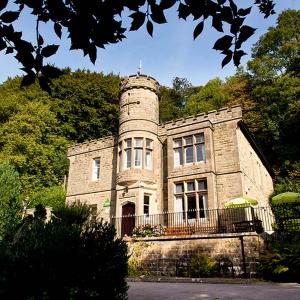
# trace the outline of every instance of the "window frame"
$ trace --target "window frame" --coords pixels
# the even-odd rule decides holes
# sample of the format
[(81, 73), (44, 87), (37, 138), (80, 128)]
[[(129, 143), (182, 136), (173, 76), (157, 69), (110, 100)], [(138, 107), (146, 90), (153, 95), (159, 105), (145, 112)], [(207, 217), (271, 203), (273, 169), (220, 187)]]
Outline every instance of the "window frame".
[[(175, 213), (183, 213), (183, 219), (188, 221), (195, 220), (200, 220), (207, 219), (208, 215), (207, 208), (208, 210), (208, 195), (207, 182), (207, 178), (194, 178), (194, 179), (182, 181), (174, 182), (174, 203)], [(195, 198), (193, 207), (195, 207), (195, 210), (189, 210), (189, 198), (193, 197)], [(178, 208), (180, 199), (181, 198), (183, 211), (178, 211)], [(204, 187), (206, 189), (200, 188), (199, 182), (205, 182)], [(189, 190), (188, 185), (193, 183), (194, 187), (194, 190)], [(183, 186), (183, 190), (177, 189), (178, 186)]]
[(99, 181), (101, 176), (101, 159), (100, 157), (97, 157), (93, 158), (92, 177), (92, 181)]
[[(198, 163), (202, 163), (206, 161), (205, 135), (204, 132), (201, 132), (190, 135), (179, 137), (173, 139), (173, 161), (174, 167), (178, 167)], [(199, 149), (202, 159), (198, 158), (198, 149)], [(187, 153), (190, 152), (192, 153)]]
[[(150, 215), (151, 198), (151, 194), (146, 193), (144, 194), (143, 203), (143, 215), (145, 215), (147, 217), (151, 216)], [(148, 199), (148, 204), (145, 203), (146, 196)], [(148, 212), (149, 213), (145, 212), (145, 208), (147, 208)]]
[(119, 142), (118, 147), (119, 171), (120, 172), (124, 170), (128, 170), (132, 168), (141, 169), (153, 170), (153, 146), (154, 140), (144, 137), (133, 137), (127, 138)]

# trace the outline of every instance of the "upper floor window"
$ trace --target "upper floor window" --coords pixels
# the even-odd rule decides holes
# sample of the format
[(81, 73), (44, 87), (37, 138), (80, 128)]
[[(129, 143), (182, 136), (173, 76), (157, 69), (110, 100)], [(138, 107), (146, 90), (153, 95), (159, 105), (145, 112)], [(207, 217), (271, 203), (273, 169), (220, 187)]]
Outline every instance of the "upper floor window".
[(132, 150), (132, 143), (131, 139), (126, 139), (125, 142), (125, 154), (124, 165), (125, 169), (130, 168), (131, 166)]
[(100, 158), (96, 158), (94, 159), (93, 160), (93, 167), (92, 180), (95, 181), (100, 179)]
[(152, 168), (152, 157), (153, 145), (153, 141), (150, 139), (146, 139), (146, 143), (145, 156), (145, 168), (150, 169)]
[(125, 139), (124, 144), (124, 152), (122, 148), (123, 143), (121, 141), (119, 144), (119, 160), (120, 166), (124, 165), (124, 169), (128, 169), (132, 167), (139, 168), (143, 168), (152, 169), (153, 160), (152, 156), (153, 148), (153, 140), (149, 139), (145, 139), (141, 137), (137, 137), (133, 138)]
[(205, 161), (205, 148), (204, 133), (199, 133), (201, 134), (192, 135), (175, 139), (174, 139), (173, 143), (174, 151), (174, 166), (179, 166), (190, 163), (197, 162)]
[(142, 162), (143, 144), (143, 138), (134, 138), (135, 148), (134, 147), (135, 159), (134, 166), (137, 167), (142, 167)]

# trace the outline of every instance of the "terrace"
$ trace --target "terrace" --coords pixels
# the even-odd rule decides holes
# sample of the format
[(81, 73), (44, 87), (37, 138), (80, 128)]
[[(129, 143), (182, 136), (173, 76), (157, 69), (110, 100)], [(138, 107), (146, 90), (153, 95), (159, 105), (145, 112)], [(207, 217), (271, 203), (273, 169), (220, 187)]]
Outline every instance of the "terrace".
[(113, 216), (112, 223), (115, 227), (119, 236), (149, 237), (154, 236), (174, 236), (210, 234), (242, 233), (249, 232), (253, 232), (260, 233), (273, 231), (274, 217), (270, 207), (248, 207), (241, 207), (220, 209), (198, 210), (191, 210), (183, 212), (165, 212), (160, 214), (146, 215), (124, 215), (118, 218)]

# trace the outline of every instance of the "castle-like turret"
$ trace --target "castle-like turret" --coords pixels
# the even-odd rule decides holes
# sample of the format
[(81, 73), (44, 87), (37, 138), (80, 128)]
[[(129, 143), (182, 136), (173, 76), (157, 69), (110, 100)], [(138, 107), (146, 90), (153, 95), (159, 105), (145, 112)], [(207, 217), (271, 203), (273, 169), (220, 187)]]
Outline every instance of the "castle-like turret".
[(144, 213), (143, 207), (148, 194), (150, 201), (156, 199), (156, 189), (157, 191), (160, 176), (161, 152), (161, 144), (158, 138), (159, 114), (158, 83), (154, 78), (143, 75), (134, 75), (125, 78), (121, 83), (120, 98), (120, 121), (118, 143), (118, 161), (117, 184), (120, 189), (118, 200), (122, 202), (122, 197), (130, 197), (127, 195), (132, 195), (130, 202), (135, 203), (136, 208), (135, 213)]
[(120, 117), (119, 121), (120, 125), (119, 130), (119, 136), (125, 136), (127, 132), (139, 131), (145, 131), (153, 133), (157, 136), (157, 128), (159, 121), (158, 85), (158, 83), (154, 78), (143, 75), (134, 75), (126, 78), (122, 81), (120, 93), (121, 93), (120, 100)]

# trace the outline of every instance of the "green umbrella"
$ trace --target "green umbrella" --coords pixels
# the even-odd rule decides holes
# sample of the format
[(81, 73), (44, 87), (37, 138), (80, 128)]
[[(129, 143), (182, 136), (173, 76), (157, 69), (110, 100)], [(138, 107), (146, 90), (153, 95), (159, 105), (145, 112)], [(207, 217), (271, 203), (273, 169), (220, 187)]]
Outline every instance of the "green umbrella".
[(272, 198), (272, 204), (278, 204), (289, 203), (300, 202), (300, 193), (290, 192), (286, 192), (277, 195), (273, 197)]
[(227, 208), (233, 208), (244, 207), (248, 207), (252, 205), (257, 205), (258, 203), (258, 201), (256, 199), (241, 197), (233, 199), (229, 200), (231, 201), (226, 202), (224, 206)]

